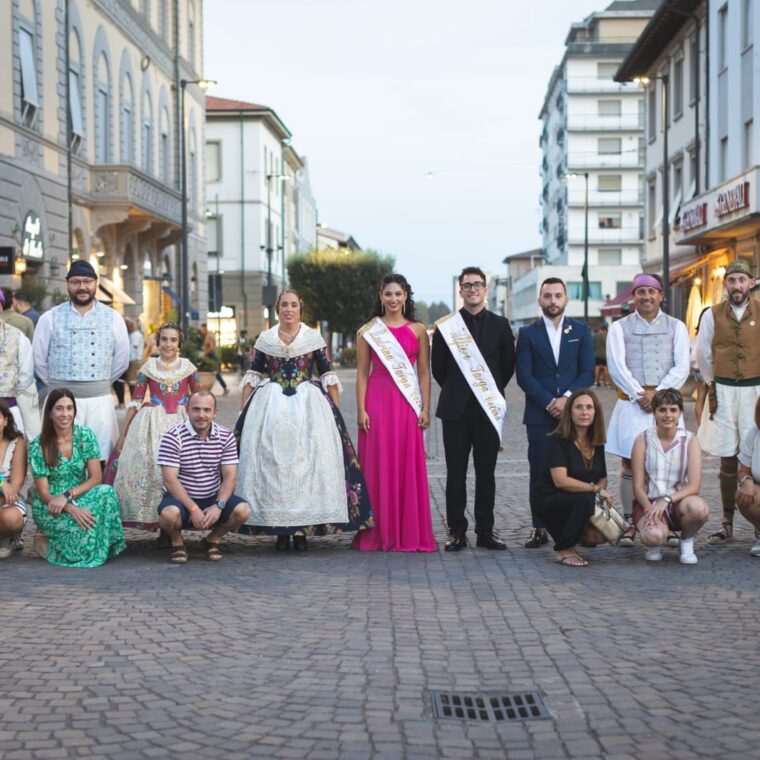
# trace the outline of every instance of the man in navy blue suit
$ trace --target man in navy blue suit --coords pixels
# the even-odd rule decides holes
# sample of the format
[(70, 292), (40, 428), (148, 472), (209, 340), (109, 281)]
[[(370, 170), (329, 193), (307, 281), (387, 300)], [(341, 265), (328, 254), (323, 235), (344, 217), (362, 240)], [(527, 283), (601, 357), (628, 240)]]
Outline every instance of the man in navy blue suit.
[[(531, 486), (541, 478), (545, 465), (550, 433), (554, 430), (568, 397), (577, 389), (592, 386), (595, 367), (593, 339), (587, 324), (564, 316), (568, 300), (565, 283), (559, 278), (549, 277), (541, 284), (538, 302), (544, 316), (520, 330), (516, 350), (516, 379), (527, 396), (523, 421), (526, 426), (529, 443), (528, 454)], [(532, 549), (548, 542), (548, 538), (531, 499), (532, 529), (525, 546)]]

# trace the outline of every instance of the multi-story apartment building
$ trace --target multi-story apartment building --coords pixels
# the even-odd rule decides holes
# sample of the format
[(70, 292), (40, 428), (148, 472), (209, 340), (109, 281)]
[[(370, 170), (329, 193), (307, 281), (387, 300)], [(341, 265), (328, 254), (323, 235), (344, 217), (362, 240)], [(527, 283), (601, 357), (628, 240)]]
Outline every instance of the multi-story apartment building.
[[(542, 276), (563, 276), (550, 270), (555, 266), (562, 266), (571, 300), (569, 314), (579, 317), (583, 312), (582, 270), (588, 242), (589, 317), (598, 318), (603, 302), (626, 290), (639, 268), (643, 239), (643, 95), (639, 89), (615, 82), (612, 77), (658, 5), (658, 0), (617, 0), (602, 11), (593, 13), (583, 21), (572, 25), (567, 37), (564, 56), (552, 74), (540, 115), (543, 127), (540, 143), (542, 150), (542, 234), (545, 261)], [(518, 301), (534, 302), (539, 284), (534, 273), (517, 282), (515, 286), (532, 288), (531, 296), (514, 296)]]
[[(618, 72), (618, 79), (648, 78), (646, 104), (649, 146), (647, 153), (647, 267), (657, 272), (662, 269), (662, 221), (667, 204), (672, 225), (670, 253), (671, 309), (694, 329), (701, 309), (723, 299), (722, 281), (726, 264), (736, 258), (745, 258), (756, 271), (760, 265), (760, 160), (760, 138), (754, 124), (760, 119), (760, 105), (754, 81), (760, 68), (760, 53), (754, 42), (760, 39), (760, 15), (753, 0), (728, 0), (717, 4), (693, 0), (666, 0)], [(668, 131), (668, 204), (663, 203), (663, 125)], [(669, 105), (664, 122), (662, 106), (666, 99)]]
[(208, 235), (208, 268), (212, 311), (218, 314), (224, 306), (226, 319), (234, 319), (233, 330), (246, 329), (252, 336), (270, 324), (276, 294), (286, 280), (286, 263), (288, 254), (314, 247), (316, 240), (316, 209), (310, 188), (307, 165), (290, 144), (292, 135), (275, 111), (267, 106), (236, 100), (208, 97), (206, 101), (206, 187)]
[[(189, 278), (192, 301), (187, 311), (205, 311), (205, 251), (201, 167), (197, 151), (203, 143), (204, 115), (203, 92), (193, 83), (201, 78), (202, 0), (69, 0), (59, 3), (36, 0), (20, 0), (0, 4), (0, 47), (2, 82), (0, 98), (0, 262), (3, 282), (17, 286), (19, 273), (26, 270), (47, 286), (50, 302), (66, 295), (64, 276), (72, 258), (89, 258), (101, 274), (101, 296), (128, 315), (141, 317), (144, 327), (157, 322), (178, 306), (182, 203), (180, 189), (180, 147), (183, 133), (186, 140), (189, 237)], [(179, 123), (179, 97), (184, 90), (185, 124)]]

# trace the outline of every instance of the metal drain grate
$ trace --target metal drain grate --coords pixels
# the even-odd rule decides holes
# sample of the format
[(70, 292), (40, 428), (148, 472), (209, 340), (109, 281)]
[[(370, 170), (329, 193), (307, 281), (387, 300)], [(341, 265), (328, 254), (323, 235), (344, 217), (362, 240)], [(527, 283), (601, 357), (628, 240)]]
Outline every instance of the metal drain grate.
[(450, 692), (432, 692), (433, 706), (435, 717), (443, 719), (487, 721), (518, 721), (550, 718), (550, 715), (538, 692), (512, 692), (500, 694), (456, 693)]

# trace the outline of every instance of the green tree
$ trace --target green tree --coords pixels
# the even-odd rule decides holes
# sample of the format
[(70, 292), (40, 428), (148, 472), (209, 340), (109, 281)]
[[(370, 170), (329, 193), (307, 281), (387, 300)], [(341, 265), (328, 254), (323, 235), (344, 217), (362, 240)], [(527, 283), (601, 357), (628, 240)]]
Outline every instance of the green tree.
[(432, 324), (442, 317), (451, 312), (450, 307), (445, 303), (441, 301), (430, 304), (428, 308), (430, 323)]
[(294, 255), (287, 262), (290, 285), (303, 297), (305, 303), (304, 318), (306, 322), (326, 321), (330, 332), (350, 334), (369, 319), (380, 281), (384, 275), (392, 271), (395, 263), (393, 257), (385, 256), (373, 251), (350, 251), (329, 249)]
[(415, 300), (415, 311), (416, 319), (420, 322), (427, 326), (431, 325), (429, 314), (429, 309), (427, 303), (424, 301), (419, 301)]

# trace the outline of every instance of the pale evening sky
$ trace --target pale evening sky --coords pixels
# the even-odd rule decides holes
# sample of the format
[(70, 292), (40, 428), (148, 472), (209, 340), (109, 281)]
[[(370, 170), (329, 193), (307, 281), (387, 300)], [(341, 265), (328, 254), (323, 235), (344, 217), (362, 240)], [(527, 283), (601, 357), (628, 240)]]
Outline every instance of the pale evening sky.
[(539, 112), (552, 68), (560, 61), (569, 24), (609, 5), (610, 0), (468, 0), (206, 0), (204, 7), (204, 75), (219, 81), (208, 94), (265, 104), (275, 110), (293, 134), (293, 147), (308, 158), (320, 222), (353, 235), (362, 246), (395, 255), (397, 270), (406, 275), (419, 299), (451, 301), (451, 278), (465, 265), (476, 264), (495, 273), (504, 273), (503, 257), (510, 253), (540, 246)]

